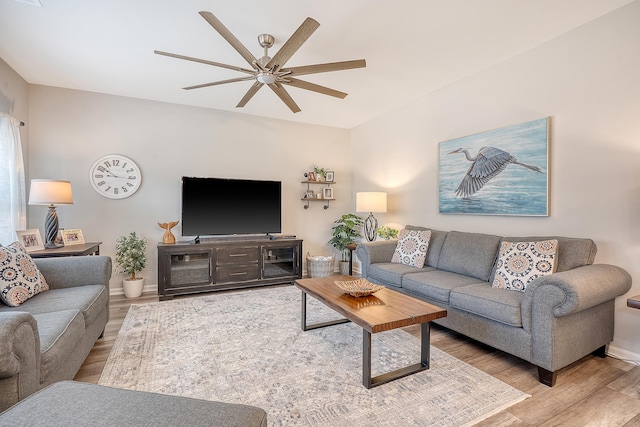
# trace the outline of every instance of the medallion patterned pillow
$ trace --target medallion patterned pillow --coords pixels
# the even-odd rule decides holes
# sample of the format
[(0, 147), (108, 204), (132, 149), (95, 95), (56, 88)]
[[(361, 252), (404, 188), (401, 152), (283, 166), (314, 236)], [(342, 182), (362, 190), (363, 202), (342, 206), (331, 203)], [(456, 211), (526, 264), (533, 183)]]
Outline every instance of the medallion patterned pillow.
[(426, 259), (426, 255), (431, 235), (431, 230), (408, 230), (404, 229), (400, 231), (397, 245), (391, 261), (393, 263), (398, 263), (423, 268)]
[(558, 240), (544, 240), (546, 241), (528, 242), (502, 242), (500, 248), (499, 256), (496, 267), (496, 272), (492, 286), (509, 290), (515, 290), (524, 292), (528, 284), (539, 277), (553, 273), (556, 267), (556, 260)]
[(0, 300), (7, 305), (14, 307), (18, 306), (30, 298), (41, 292), (48, 290), (49, 286), (35, 264), (22, 245), (17, 242), (15, 242), (10, 245), (5, 247), (0, 247)]

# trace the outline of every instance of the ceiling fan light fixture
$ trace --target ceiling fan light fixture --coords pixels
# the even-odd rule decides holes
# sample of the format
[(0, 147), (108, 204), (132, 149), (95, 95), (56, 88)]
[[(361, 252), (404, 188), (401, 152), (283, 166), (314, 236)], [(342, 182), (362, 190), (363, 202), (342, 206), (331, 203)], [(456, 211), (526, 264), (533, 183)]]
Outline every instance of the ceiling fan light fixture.
[(259, 73), (256, 77), (257, 81), (264, 84), (272, 84), (276, 81), (276, 77), (272, 74), (266, 73)]

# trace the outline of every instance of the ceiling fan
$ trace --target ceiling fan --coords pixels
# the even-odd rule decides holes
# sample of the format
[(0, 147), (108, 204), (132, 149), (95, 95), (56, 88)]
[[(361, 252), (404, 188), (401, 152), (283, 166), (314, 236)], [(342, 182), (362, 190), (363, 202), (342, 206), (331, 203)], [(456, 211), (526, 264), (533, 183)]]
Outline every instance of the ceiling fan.
[(366, 67), (365, 59), (284, 68), (285, 64), (321, 24), (311, 18), (307, 18), (290, 37), (273, 57), (268, 57), (268, 49), (273, 46), (275, 39), (271, 34), (262, 34), (258, 36), (259, 45), (264, 48), (264, 55), (258, 60), (211, 12), (205, 11), (198, 12), (253, 68), (249, 69), (172, 53), (154, 50), (155, 54), (201, 63), (237, 71), (247, 74), (247, 76), (190, 86), (182, 88), (189, 90), (235, 82), (255, 80), (253, 84), (235, 107), (244, 107), (251, 98), (265, 85), (272, 89), (279, 98), (295, 113), (301, 110), (282, 85), (287, 85), (343, 99), (348, 95), (342, 92), (296, 78), (296, 76)]

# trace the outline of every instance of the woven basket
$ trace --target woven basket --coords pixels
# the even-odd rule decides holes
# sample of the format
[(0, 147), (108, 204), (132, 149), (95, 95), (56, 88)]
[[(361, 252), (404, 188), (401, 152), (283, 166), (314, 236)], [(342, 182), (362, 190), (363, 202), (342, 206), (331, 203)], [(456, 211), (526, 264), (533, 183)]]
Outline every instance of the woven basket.
[(311, 256), (307, 254), (307, 270), (310, 278), (326, 277), (332, 274), (334, 269), (335, 260), (335, 256)]

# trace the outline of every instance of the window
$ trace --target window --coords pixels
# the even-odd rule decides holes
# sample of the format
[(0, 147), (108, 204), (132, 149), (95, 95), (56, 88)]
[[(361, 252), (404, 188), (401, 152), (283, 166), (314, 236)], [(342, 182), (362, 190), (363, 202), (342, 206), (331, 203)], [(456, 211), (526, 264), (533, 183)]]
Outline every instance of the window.
[(24, 168), (19, 130), (20, 121), (0, 112), (0, 243), (6, 245), (16, 240), (15, 230), (26, 228), (26, 210)]

